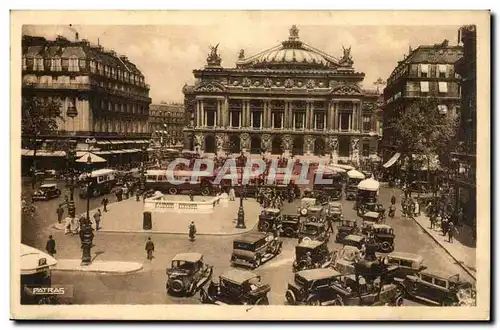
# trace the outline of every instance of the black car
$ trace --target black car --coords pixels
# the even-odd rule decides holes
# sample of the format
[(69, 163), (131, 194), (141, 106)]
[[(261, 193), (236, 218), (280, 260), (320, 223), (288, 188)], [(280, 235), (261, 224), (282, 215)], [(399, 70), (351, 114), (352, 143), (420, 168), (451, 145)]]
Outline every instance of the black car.
[(301, 242), (304, 240), (311, 240), (322, 241), (329, 242), (330, 235), (327, 231), (326, 223), (321, 222), (307, 222), (301, 226), (298, 236), (299, 242)]
[(33, 201), (44, 200), (50, 200), (50, 199), (59, 197), (61, 195), (61, 191), (60, 190), (56, 184), (42, 184), (38, 190), (33, 193), (32, 198)]
[(173, 293), (178, 295), (183, 294), (187, 296), (192, 295), (204, 285), (212, 278), (213, 266), (206, 264), (203, 260), (203, 254), (191, 252), (189, 253), (178, 253), (172, 260), (171, 267), (166, 270), (168, 278), (166, 284), (166, 288), (169, 293)]

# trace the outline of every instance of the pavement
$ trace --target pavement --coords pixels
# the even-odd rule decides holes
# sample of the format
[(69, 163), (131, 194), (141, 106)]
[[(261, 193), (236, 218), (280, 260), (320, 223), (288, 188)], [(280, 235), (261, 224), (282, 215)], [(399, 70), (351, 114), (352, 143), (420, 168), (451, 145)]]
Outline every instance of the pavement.
[(472, 277), (476, 280), (476, 248), (471, 246), (466, 245), (456, 238), (451, 244), (448, 240), (448, 236), (443, 236), (442, 233), (441, 228), (430, 228), (430, 219), (425, 215), (423, 214), (412, 219), (440, 246)]
[(134, 262), (112, 261), (93, 261), (90, 265), (82, 266), (80, 259), (59, 259), (57, 263), (52, 270), (57, 271), (71, 271), (90, 272), (101, 273), (124, 274), (128, 274), (140, 271), (144, 266), (140, 263)]
[[(144, 205), (142, 201), (136, 201), (134, 197), (123, 201), (113, 203), (108, 205), (108, 212), (103, 212), (100, 206), (102, 214), (99, 232), (126, 233), (148, 233), (171, 234), (188, 234), (189, 224), (194, 220), (197, 231), (197, 235), (238, 235), (250, 231), (256, 226), (260, 212), (260, 205), (253, 199), (244, 200), (245, 221), (246, 227), (245, 229), (236, 228), (236, 221), (239, 205), (239, 200), (233, 201), (229, 201), (227, 206), (220, 205), (214, 209), (214, 212), (210, 214), (152, 213), (152, 230), (144, 230), (142, 226), (143, 224), (143, 217)], [(64, 225), (56, 223), (51, 226), (58, 230), (64, 230)], [(189, 200), (188, 196), (172, 196), (173, 199), (183, 198), (187, 201)], [(93, 215), (97, 210), (97, 208), (90, 210), (91, 219), (93, 220)], [(195, 201), (204, 197), (196, 196)], [(93, 227), (95, 230), (95, 225), (93, 222)]]

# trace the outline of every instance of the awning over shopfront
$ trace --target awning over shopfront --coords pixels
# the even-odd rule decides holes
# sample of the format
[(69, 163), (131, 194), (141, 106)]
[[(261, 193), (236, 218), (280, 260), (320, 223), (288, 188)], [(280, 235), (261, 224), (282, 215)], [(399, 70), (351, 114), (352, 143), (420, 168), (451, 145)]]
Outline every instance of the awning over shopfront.
[(131, 143), (135, 143), (135, 141), (131, 140), (125, 140), (127, 141), (123, 141), (123, 143), (127, 143), (127, 144)]
[(365, 175), (362, 173), (356, 170), (351, 170), (347, 172), (347, 176), (352, 179), (359, 179), (363, 180), (365, 179)]
[(388, 168), (395, 164), (397, 160), (398, 160), (401, 155), (400, 153), (396, 153), (383, 165), (384, 168)]
[(107, 155), (112, 154), (112, 151), (98, 151), (94, 152), (96, 155)]
[(87, 163), (89, 157), (90, 157), (91, 163), (101, 163), (106, 162), (106, 159), (105, 159), (94, 154), (89, 152), (85, 152), (81, 157), (76, 160), (76, 162), (81, 163)]
[[(65, 157), (66, 155), (67, 154), (63, 151), (55, 151), (41, 150), (37, 150), (36, 152), (36, 156), (45, 157)], [(21, 154), (23, 156), (34, 156), (34, 150), (22, 149)]]
[(97, 145), (108, 145), (112, 143), (109, 141), (99, 141), (98, 140)]
[(111, 141), (111, 144), (121, 144), (125, 142), (121, 140), (114, 140), (116, 141)]
[(378, 191), (378, 190), (380, 186), (379, 182), (373, 179), (374, 178), (369, 178), (362, 181), (358, 184), (358, 188), (359, 190), (374, 191)]

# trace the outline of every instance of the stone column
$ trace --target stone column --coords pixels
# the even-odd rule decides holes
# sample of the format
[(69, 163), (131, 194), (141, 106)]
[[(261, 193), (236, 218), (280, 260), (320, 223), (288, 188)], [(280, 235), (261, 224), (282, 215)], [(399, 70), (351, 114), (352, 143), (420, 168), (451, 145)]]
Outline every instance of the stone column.
[(250, 127), (252, 122), (251, 119), (250, 101), (251, 100), (247, 100), (246, 103), (246, 126), (249, 127)]
[(224, 108), (223, 106), (224, 112), (224, 117), (223, 115), (224, 120), (223, 125), (224, 127), (228, 127), (229, 125), (229, 108), (228, 99), (229, 98), (225, 97), (224, 102)]
[(287, 102), (288, 104), (288, 120), (287, 127), (293, 129), (294, 129), (293, 124), (293, 106), (292, 102)]
[(215, 123), (216, 127), (218, 127), (222, 126), (222, 119), (223, 119), (221, 114), (222, 112), (222, 107), (221, 100), (217, 99), (216, 102), (217, 112), (216, 110), (217, 116), (217, 122)]
[(205, 119), (204, 104), (203, 100), (200, 100), (201, 117), (201, 122), (200, 126), (203, 127), (205, 126), (205, 121), (206, 123)]
[(362, 129), (362, 118), (363, 118), (362, 114), (362, 110), (361, 101), (359, 101), (357, 102), (358, 114), (358, 131), (361, 131)]
[(198, 100), (196, 100), (196, 105), (195, 122), (195, 127), (199, 127), (201, 126), (200, 119), (201, 115), (200, 114), (201, 110), (200, 101)]
[(339, 102), (335, 101), (333, 103), (333, 119), (332, 126), (333, 130), (338, 131), (340, 128), (338, 122), (339, 118), (338, 109), (338, 103)]
[(310, 129), (315, 129), (315, 123), (314, 108), (314, 104), (312, 101), (310, 104)]

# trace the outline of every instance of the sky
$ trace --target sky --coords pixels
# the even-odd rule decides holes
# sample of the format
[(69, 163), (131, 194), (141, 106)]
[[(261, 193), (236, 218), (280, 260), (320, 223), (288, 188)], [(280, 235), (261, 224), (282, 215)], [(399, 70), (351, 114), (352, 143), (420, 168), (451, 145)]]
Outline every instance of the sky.
[[(218, 45), (223, 67), (234, 67), (240, 49), (244, 49), (246, 57), (275, 46), (288, 39), (290, 25), (269, 24), (264, 20), (248, 20), (242, 19), (218, 24), (202, 25), (198, 24), (186, 25), (75, 25), (71, 28), (67, 25), (23, 25), (23, 34), (55, 39), (58, 34), (72, 40), (76, 39), (73, 27), (79, 34), (79, 39), (86, 39), (95, 44), (99, 43), (105, 48), (126, 56), (141, 70), (150, 86), (150, 95), (153, 103), (165, 102), (183, 102), (182, 86), (194, 83), (193, 70), (201, 68), (205, 65), (210, 45)], [(409, 46), (415, 48), (420, 45), (439, 43), (448, 38), (450, 45), (457, 45), (458, 26), (443, 25), (435, 26), (397, 26), (309, 25), (301, 25), (299, 21), (295, 23), (299, 29), (300, 40), (337, 58), (342, 56), (342, 46), (350, 47), (355, 70), (366, 74), (363, 84), (363, 88), (376, 89), (373, 83), (380, 77), (385, 81), (399, 61), (408, 53)]]

